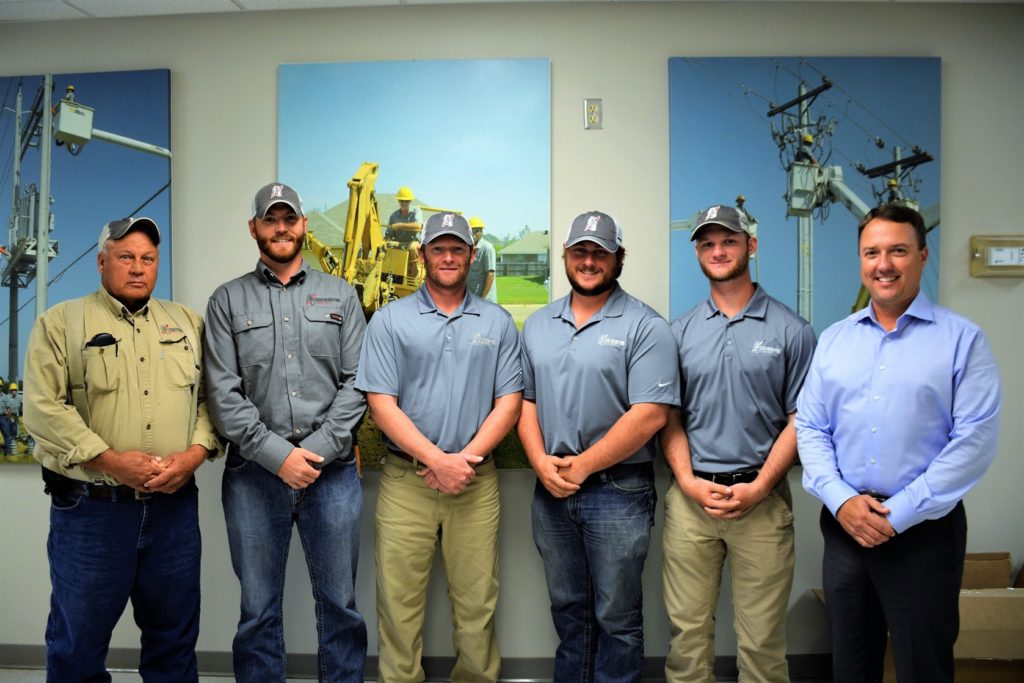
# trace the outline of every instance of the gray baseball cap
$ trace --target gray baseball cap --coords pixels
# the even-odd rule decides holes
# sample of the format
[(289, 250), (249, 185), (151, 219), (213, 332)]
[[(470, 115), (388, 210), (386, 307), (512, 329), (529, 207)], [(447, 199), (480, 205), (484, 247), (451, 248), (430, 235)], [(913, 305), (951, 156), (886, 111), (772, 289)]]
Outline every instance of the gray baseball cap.
[(697, 225), (693, 228), (690, 241), (696, 240), (699, 230), (708, 225), (716, 225), (734, 232), (742, 232), (753, 237), (746, 214), (734, 207), (725, 205), (713, 205), (701, 213), (698, 219)]
[(567, 248), (575, 245), (583, 241), (591, 241), (597, 244), (608, 252), (617, 252), (622, 245), (622, 229), (615, 219), (605, 213), (598, 211), (590, 211), (578, 215), (572, 222), (564, 246)]
[(468, 222), (465, 217), (459, 214), (449, 212), (433, 213), (425, 222), (423, 244), (427, 244), (439, 237), (445, 235), (452, 235), (462, 240), (472, 247), (476, 245)]
[(253, 218), (264, 218), (268, 210), (279, 202), (290, 206), (299, 216), (303, 216), (304, 212), (301, 199), (297, 191), (289, 186), (278, 182), (265, 185), (259, 189), (255, 195), (253, 201), (251, 214)]
[(102, 251), (107, 240), (120, 240), (132, 230), (142, 230), (149, 236), (155, 246), (159, 245), (161, 237), (159, 227), (153, 219), (146, 217), (129, 217), (109, 222), (102, 227), (98, 241), (98, 249)]

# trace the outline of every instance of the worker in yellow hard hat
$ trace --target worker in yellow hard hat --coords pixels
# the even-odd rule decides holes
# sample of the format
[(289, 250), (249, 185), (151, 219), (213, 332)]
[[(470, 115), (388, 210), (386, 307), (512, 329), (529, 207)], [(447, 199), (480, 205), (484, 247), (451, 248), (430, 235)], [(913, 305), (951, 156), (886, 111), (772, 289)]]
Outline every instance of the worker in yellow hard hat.
[(496, 253), (493, 245), (483, 237), (485, 225), (482, 219), (478, 217), (470, 217), (469, 223), (477, 249), (476, 255), (470, 266), (467, 282), (467, 289), (474, 294), (497, 304), (497, 289), (495, 280), (496, 262)]
[(422, 219), (419, 209), (410, 205), (415, 199), (412, 189), (407, 186), (401, 186), (398, 191), (396, 197), (400, 207), (391, 214), (385, 235), (385, 240), (393, 240), (413, 250), (418, 250), (420, 241), (420, 231), (422, 227)]
[(22, 399), (18, 392), (19, 388), (17, 382), (12, 382), (7, 385), (8, 392), (0, 395), (0, 429), (4, 442), (4, 451), (7, 456), (14, 456), (19, 428), (19, 417), (22, 405)]

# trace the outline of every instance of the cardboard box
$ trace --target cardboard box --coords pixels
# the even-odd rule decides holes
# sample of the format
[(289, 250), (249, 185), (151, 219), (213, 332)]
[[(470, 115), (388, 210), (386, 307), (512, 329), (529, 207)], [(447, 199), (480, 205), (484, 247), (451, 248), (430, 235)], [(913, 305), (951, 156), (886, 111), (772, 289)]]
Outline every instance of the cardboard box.
[(965, 558), (962, 589), (970, 589), (1005, 588), (1011, 586), (1011, 569), (1010, 552), (991, 552), (989, 553), (968, 553)]

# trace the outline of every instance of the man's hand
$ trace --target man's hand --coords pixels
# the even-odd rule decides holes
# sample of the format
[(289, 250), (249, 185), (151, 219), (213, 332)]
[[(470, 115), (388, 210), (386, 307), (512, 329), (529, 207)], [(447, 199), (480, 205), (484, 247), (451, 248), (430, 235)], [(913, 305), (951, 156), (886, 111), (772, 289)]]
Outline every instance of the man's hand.
[(579, 484), (566, 480), (562, 475), (562, 470), (569, 466), (571, 458), (555, 456), (546, 456), (534, 464), (534, 468), (541, 483), (554, 498), (565, 498), (577, 492), (580, 488)]
[(162, 473), (166, 466), (164, 461), (157, 457), (139, 450), (116, 451), (112, 449), (107, 449), (88, 462), (89, 466), (115, 478), (122, 483), (140, 492), (149, 492), (145, 485)]
[(423, 478), (426, 485), (442, 492), (453, 494), (461, 493), (468, 485), (475, 475), (474, 465), (484, 460), (481, 456), (464, 452), (447, 454), (435, 460), (431, 467), (418, 470), (417, 474)]
[(317, 464), (323, 462), (324, 458), (306, 449), (299, 447), (294, 447), (277, 472), (277, 476), (290, 487), (297, 490), (306, 488), (319, 477), (320, 471), (312, 466), (311, 462)]
[(893, 537), (896, 533), (886, 516), (889, 512), (888, 508), (871, 496), (862, 494), (849, 499), (843, 503), (837, 512), (836, 518), (847, 533), (862, 546), (868, 548), (878, 546)]
[(698, 477), (691, 477), (679, 486), (686, 495), (699, 504), (709, 516), (720, 519), (736, 519), (745, 515), (769, 494), (756, 482), (736, 484), (730, 486), (714, 483)]
[(162, 460), (164, 468), (162, 472), (145, 483), (145, 490), (167, 494), (174, 493), (187, 483), (195, 471), (204, 461), (208, 453), (205, 447), (194, 445), (185, 451), (171, 454)]
[(562, 458), (561, 459), (565, 464), (558, 466), (558, 475), (565, 481), (578, 487), (593, 473), (586, 465), (586, 461), (579, 456)]

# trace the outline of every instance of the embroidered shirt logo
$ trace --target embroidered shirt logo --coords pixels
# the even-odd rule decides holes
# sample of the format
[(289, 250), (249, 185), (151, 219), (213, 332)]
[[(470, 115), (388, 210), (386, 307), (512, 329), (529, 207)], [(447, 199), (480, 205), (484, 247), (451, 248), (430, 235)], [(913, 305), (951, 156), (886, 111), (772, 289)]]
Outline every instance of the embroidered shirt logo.
[(167, 324), (162, 324), (160, 327), (161, 334), (164, 335), (175, 334), (179, 334), (183, 332), (181, 328)]
[(584, 228), (584, 232), (589, 231), (596, 232), (598, 224), (602, 218), (597, 215), (592, 215), (588, 217), (586, 224)]
[(625, 344), (625, 340), (616, 339), (608, 336), (607, 334), (602, 334), (597, 341), (597, 346), (610, 346), (618, 348), (624, 348)]
[(779, 356), (782, 352), (782, 348), (767, 345), (763, 340), (755, 342), (751, 350), (751, 354), (766, 354), (774, 356)]
[(469, 339), (469, 343), (476, 345), (485, 345), (492, 346), (497, 344), (499, 340), (482, 336), (479, 332), (475, 332)]
[(305, 303), (307, 306), (312, 305), (327, 305), (340, 303), (341, 299), (337, 297), (320, 297), (313, 293), (308, 295)]

